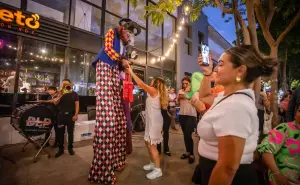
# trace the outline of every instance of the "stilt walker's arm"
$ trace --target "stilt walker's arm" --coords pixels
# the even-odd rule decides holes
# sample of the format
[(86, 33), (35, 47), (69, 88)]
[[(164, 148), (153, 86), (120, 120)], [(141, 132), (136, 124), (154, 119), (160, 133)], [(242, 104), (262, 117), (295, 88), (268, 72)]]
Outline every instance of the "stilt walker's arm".
[(119, 61), (121, 58), (119, 54), (113, 49), (114, 32), (114, 30), (112, 29), (108, 29), (110, 30), (106, 33), (105, 38), (104, 50), (107, 55), (113, 60), (115, 61)]

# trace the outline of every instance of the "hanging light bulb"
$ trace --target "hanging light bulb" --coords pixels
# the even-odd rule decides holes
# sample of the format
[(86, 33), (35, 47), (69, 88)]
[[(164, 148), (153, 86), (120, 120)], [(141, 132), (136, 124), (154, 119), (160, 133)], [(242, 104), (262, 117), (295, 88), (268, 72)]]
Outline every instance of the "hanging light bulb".
[(182, 26), (185, 22), (185, 19), (183, 18), (182, 17), (181, 24)]
[(191, 13), (192, 7), (192, 2), (191, 1), (187, 1), (183, 6), (183, 14), (185, 15), (189, 15)]
[(152, 58), (151, 63), (155, 63), (156, 61), (156, 59), (154, 58)]
[(161, 56), (161, 60), (165, 60), (165, 59), (164, 55), (162, 58)]
[(175, 36), (177, 39), (179, 36), (178, 32)]
[(174, 45), (177, 41), (177, 39), (173, 39), (173, 43)]
[(180, 32), (182, 30), (182, 26), (179, 26), (178, 29)]

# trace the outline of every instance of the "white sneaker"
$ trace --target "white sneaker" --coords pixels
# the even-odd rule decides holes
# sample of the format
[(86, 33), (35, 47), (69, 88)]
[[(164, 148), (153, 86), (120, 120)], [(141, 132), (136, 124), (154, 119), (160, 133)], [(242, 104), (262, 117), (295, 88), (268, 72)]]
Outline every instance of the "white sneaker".
[(159, 168), (155, 168), (154, 170), (146, 175), (147, 178), (151, 180), (155, 179), (162, 176), (162, 170)]
[(143, 169), (146, 171), (154, 170), (155, 168), (154, 163), (151, 162), (150, 164), (143, 166)]

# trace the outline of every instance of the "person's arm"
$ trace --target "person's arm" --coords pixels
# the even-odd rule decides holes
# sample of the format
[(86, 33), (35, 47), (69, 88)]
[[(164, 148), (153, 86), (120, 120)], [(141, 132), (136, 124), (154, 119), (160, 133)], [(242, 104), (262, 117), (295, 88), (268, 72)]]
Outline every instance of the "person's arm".
[(206, 107), (204, 103), (201, 101), (200, 101), (198, 97), (199, 97), (198, 93), (200, 92), (196, 92), (192, 97), (190, 101), (191, 101), (191, 103), (198, 112), (202, 113), (206, 111)]
[(146, 91), (146, 92), (150, 94), (151, 97), (155, 97), (157, 94), (157, 90), (153, 87), (150, 86), (146, 84), (134, 73), (130, 67), (129, 66), (128, 71), (139, 87)]
[(200, 85), (200, 87), (198, 91), (199, 93), (199, 100), (205, 103), (205, 104), (212, 105), (214, 100), (214, 98), (211, 93), (211, 82), (210, 78), (213, 72), (213, 63), (211, 58), (210, 56), (210, 61), (209, 66), (207, 66), (203, 65), (203, 61), (202, 56), (199, 56), (198, 58), (198, 62), (202, 71), (204, 76)]
[(294, 115), (295, 113), (297, 97), (298, 97), (300, 92), (300, 88), (297, 88), (293, 93), (288, 105), (288, 109), (286, 114), (287, 118), (287, 122), (295, 121), (294, 120), (295, 116)]
[(113, 29), (109, 29), (105, 36), (104, 50), (107, 55), (113, 60), (115, 61), (119, 61), (121, 58), (120, 54), (116, 52), (113, 48), (114, 35), (114, 31)]
[(209, 184), (210, 185), (231, 185), (234, 177), (239, 167), (245, 144), (245, 139), (243, 138), (238, 137), (234, 136), (224, 136), (222, 137), (218, 137), (218, 143), (219, 157), (210, 177)]
[(79, 98), (78, 94), (74, 92), (75, 100), (75, 113), (72, 119), (74, 120), (72, 121), (76, 121), (78, 119), (79, 109)]

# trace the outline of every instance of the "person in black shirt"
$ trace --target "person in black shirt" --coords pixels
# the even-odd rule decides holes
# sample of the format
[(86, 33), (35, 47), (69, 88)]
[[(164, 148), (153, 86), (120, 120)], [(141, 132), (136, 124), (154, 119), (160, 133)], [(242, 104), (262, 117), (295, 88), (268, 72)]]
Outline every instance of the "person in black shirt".
[(79, 108), (79, 97), (77, 93), (73, 91), (72, 90), (72, 85), (70, 80), (69, 79), (65, 79), (61, 82), (63, 83), (63, 87), (57, 99), (53, 100), (57, 106), (58, 113), (57, 128), (58, 126), (57, 138), (59, 150), (55, 156), (57, 158), (61, 156), (64, 152), (64, 138), (65, 128), (67, 125), (68, 137), (68, 150), (70, 155), (74, 155), (75, 153), (73, 150), (74, 131), (75, 123), (75, 122), (78, 118)]
[[(50, 96), (49, 95), (48, 99), (50, 103), (51, 104), (47, 105), (53, 112), (56, 118), (57, 114), (57, 111), (56, 106), (52, 103), (51, 103), (52, 101), (50, 100), (53, 100), (58, 97), (57, 88), (53, 86), (49, 86), (51, 87), (48, 87), (47, 91)], [(56, 148), (57, 146), (57, 126), (56, 119), (54, 123), (55, 137), (55, 141), (53, 146), (51, 147)], [(45, 143), (48, 137), (49, 137), (50, 133), (46, 133), (45, 136), (45, 141), (44, 141)], [(45, 146), (45, 147), (49, 147), (50, 145), (48, 141)]]

